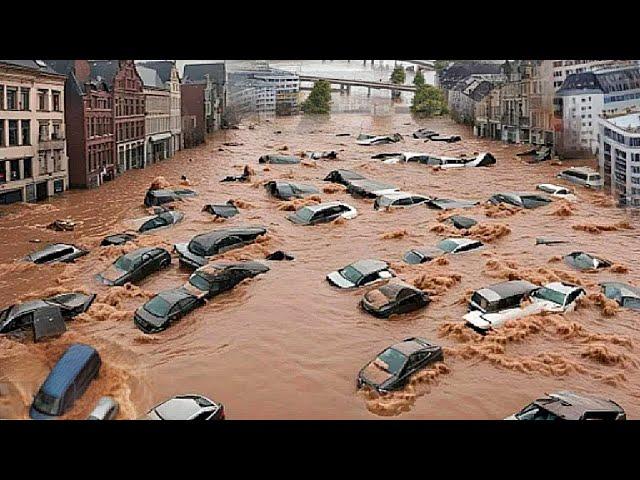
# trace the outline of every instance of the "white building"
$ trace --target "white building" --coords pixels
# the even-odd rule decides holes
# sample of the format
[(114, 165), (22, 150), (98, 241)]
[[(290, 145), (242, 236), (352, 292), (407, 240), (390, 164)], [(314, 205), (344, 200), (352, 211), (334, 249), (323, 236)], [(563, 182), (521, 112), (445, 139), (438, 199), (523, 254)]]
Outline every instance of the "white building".
[(562, 132), (558, 151), (566, 155), (578, 151), (596, 153), (598, 146), (598, 117), (602, 114), (612, 114), (640, 106), (640, 66), (626, 66), (569, 75), (556, 94), (556, 106), (562, 118)]
[(171, 92), (166, 87), (155, 70), (139, 65), (137, 69), (144, 86), (143, 91), (145, 98), (145, 141), (144, 152), (145, 166), (167, 159), (171, 156), (171, 143), (172, 139), (171, 126)]
[(64, 86), (66, 77), (56, 73), (40, 60), (0, 60), (0, 204), (24, 201), (31, 202), (45, 199), (68, 188), (68, 160), (66, 150), (64, 114)]
[(600, 141), (599, 156), (600, 170), (606, 185), (610, 185), (612, 193), (621, 205), (640, 206), (640, 111), (615, 115), (606, 115), (599, 118), (599, 137)]
[(625, 66), (636, 64), (636, 61), (632, 60), (553, 60), (553, 85), (556, 90), (560, 88), (567, 77), (572, 74), (588, 72), (616, 65)]
[(234, 72), (234, 75), (240, 75), (265, 82), (262, 93), (257, 94), (263, 98), (258, 100), (259, 108), (264, 112), (270, 110), (273, 94), (268, 86), (275, 90), (275, 107), (277, 115), (288, 115), (298, 113), (299, 107), (299, 100), (300, 83), (298, 74), (278, 69), (269, 68), (264, 70), (247, 70)]

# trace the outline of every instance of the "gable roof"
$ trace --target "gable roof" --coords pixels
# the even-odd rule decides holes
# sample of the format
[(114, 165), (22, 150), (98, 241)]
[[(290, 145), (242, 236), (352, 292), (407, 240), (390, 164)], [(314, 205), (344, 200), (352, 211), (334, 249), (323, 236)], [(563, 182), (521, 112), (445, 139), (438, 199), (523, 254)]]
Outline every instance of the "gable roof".
[(184, 66), (183, 82), (188, 83), (193, 83), (206, 81), (206, 75), (209, 75), (210, 80), (214, 83), (221, 85), (225, 83), (225, 63), (210, 63), (208, 64), (189, 64)]
[(42, 60), (0, 60), (0, 64), (3, 64), (18, 68), (31, 70), (49, 74), (60, 75), (60, 74), (51, 68), (47, 63)]
[(497, 63), (454, 63), (440, 72), (439, 77), (439, 82), (443, 89), (451, 89), (456, 83), (465, 78), (474, 74), (497, 75), (502, 73), (502, 65)]
[(174, 61), (166, 60), (161, 61), (157, 61), (141, 62), (136, 65), (142, 66), (156, 71), (163, 83), (171, 82), (171, 73), (173, 68), (175, 64)]
[(91, 74), (91, 78), (98, 80), (103, 80), (110, 89), (112, 87), (114, 79), (119, 67), (119, 63), (118, 60), (94, 60), (89, 62)]
[(161, 88), (166, 89), (167, 88), (159, 75), (156, 70), (139, 65), (137, 65), (136, 68), (142, 80), (145, 87), (150, 87)]

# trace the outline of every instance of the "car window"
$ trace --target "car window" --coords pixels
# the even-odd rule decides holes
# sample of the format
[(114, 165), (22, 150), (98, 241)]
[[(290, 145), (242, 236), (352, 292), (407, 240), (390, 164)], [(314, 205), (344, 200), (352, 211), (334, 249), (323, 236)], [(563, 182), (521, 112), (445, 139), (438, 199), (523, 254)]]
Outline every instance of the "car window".
[(204, 421), (209, 419), (213, 413), (213, 412), (209, 410), (205, 410), (200, 412), (193, 417), (192, 416), (192, 420), (197, 421)]
[(229, 246), (233, 245), (240, 242), (242, 240), (238, 237), (234, 236), (230, 236), (220, 239), (217, 243), (218, 248)]
[(13, 324), (15, 328), (20, 328), (28, 326), (33, 324), (34, 314), (33, 312), (23, 314), (13, 320)]
[(558, 418), (556, 415), (541, 408), (534, 404), (531, 404), (516, 415), (517, 420), (557, 420)]
[(198, 274), (195, 274), (190, 277), (189, 282), (192, 285), (200, 290), (205, 291), (209, 290), (209, 282), (204, 278)]
[(418, 204), (426, 200), (422, 197), (415, 196), (411, 198), (414, 204)]
[(640, 299), (636, 298), (628, 297), (626, 297), (623, 302), (624, 307), (633, 309), (640, 310)]
[(413, 202), (411, 198), (410, 197), (408, 198), (404, 198), (398, 199), (395, 203), (395, 205), (402, 206), (408, 206), (413, 204)]
[(400, 372), (407, 361), (407, 357), (399, 351), (392, 348), (389, 348), (380, 354), (376, 360), (378, 365), (384, 365), (387, 372), (393, 374), (397, 374)]

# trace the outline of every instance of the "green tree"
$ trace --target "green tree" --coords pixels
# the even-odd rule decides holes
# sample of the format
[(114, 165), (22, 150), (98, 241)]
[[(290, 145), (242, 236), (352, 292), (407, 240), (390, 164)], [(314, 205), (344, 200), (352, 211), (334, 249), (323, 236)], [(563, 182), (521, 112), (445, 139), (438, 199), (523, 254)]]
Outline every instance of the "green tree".
[(390, 81), (395, 84), (402, 84), (404, 83), (406, 78), (405, 71), (402, 67), (398, 66), (394, 68), (390, 77)]
[(425, 84), (425, 80), (421, 70), (418, 70), (415, 75), (413, 80), (413, 84), (418, 87), (419, 87)]
[(305, 113), (314, 114), (323, 114), (330, 113), (331, 107), (331, 87), (329, 82), (325, 80), (317, 80), (315, 83), (307, 99), (303, 103), (301, 108)]
[(412, 101), (411, 110), (414, 114), (420, 117), (430, 117), (438, 115), (443, 115), (449, 113), (443, 92), (439, 89), (431, 85), (426, 84), (418, 87), (417, 91), (415, 93)]

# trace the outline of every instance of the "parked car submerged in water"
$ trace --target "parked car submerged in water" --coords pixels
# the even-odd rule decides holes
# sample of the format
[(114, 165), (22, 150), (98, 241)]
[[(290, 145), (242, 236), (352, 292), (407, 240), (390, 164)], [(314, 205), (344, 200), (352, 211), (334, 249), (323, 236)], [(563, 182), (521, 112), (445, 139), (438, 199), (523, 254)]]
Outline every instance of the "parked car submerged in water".
[(248, 227), (235, 227), (216, 230), (195, 236), (187, 243), (174, 244), (174, 251), (178, 253), (180, 265), (189, 268), (195, 269), (205, 265), (209, 262), (209, 257), (255, 242), (257, 238), (267, 233), (266, 229), (262, 227), (246, 226)]
[(640, 310), (640, 288), (627, 284), (619, 282), (603, 282), (599, 284), (602, 292), (606, 297), (617, 301), (619, 305), (625, 308), (629, 308), (635, 310)]
[(237, 262), (213, 262), (199, 268), (190, 276), (188, 282), (182, 287), (199, 298), (210, 298), (218, 294), (231, 289), (245, 279), (254, 277), (270, 270), (267, 266), (256, 261), (239, 261)]
[(548, 194), (553, 197), (573, 202), (577, 201), (577, 198), (573, 192), (568, 188), (552, 184), (537, 184), (536, 189)]
[(404, 254), (403, 259), (406, 263), (413, 264), (417, 264), (427, 262), (445, 254), (456, 254), (477, 249), (483, 246), (483, 242), (467, 238), (457, 238), (453, 237), (442, 240), (434, 247), (415, 248), (408, 251)]
[(382, 393), (402, 388), (409, 380), (412, 375), (436, 362), (444, 360), (442, 348), (418, 337), (411, 337), (389, 347), (378, 354), (375, 358), (362, 368), (358, 374), (357, 383), (358, 388), (368, 386)]
[(208, 398), (201, 395), (190, 394), (176, 396), (159, 404), (148, 411), (146, 415), (140, 419), (147, 420), (189, 420), (200, 421), (225, 420), (225, 413), (223, 404), (213, 401)]
[(303, 198), (307, 196), (320, 193), (318, 189), (312, 185), (288, 182), (276, 181), (271, 181), (264, 184), (265, 188), (269, 193), (271, 195), (282, 200), (290, 200), (294, 198)]
[(184, 217), (184, 213), (174, 210), (170, 210), (154, 216), (139, 219), (138, 222), (143, 222), (138, 229), (138, 233), (144, 233), (150, 231), (168, 227), (182, 221)]
[(204, 299), (197, 296), (187, 289), (182, 287), (160, 292), (135, 311), (134, 318), (134, 324), (145, 333), (156, 333), (164, 330), (194, 309), (204, 304)]
[(363, 297), (360, 304), (364, 310), (373, 315), (380, 318), (387, 318), (394, 314), (401, 314), (411, 312), (427, 306), (430, 302), (428, 295), (421, 290), (413, 286), (403, 282), (395, 281), (386, 284), (376, 289), (367, 292)]
[(100, 245), (103, 246), (119, 246), (124, 244), (137, 238), (137, 235), (132, 233), (122, 233), (118, 234), (109, 235), (103, 238)]
[(169, 189), (161, 189), (151, 190), (151, 189), (147, 191), (144, 200), (144, 204), (147, 208), (173, 202), (185, 198), (196, 196), (198, 192), (188, 189), (177, 189), (173, 190)]
[(348, 170), (338, 169), (330, 172), (324, 179), (324, 181), (332, 182), (341, 184), (347, 186), (352, 181), (357, 180), (361, 180), (365, 179), (365, 177), (355, 172)]
[(571, 168), (564, 170), (557, 175), (557, 178), (561, 179), (580, 185), (582, 185), (588, 188), (601, 188), (604, 186), (604, 182), (599, 172), (587, 167), (571, 167)]
[(299, 209), (294, 213), (286, 217), (295, 224), (304, 225), (313, 225), (321, 223), (326, 223), (335, 220), (340, 217), (347, 219), (354, 219), (357, 215), (357, 211), (354, 207), (342, 202), (329, 202), (319, 204), (306, 206)]
[(590, 395), (578, 394), (568, 391), (557, 392), (538, 399), (525, 407), (521, 411), (506, 418), (506, 420), (602, 420), (617, 421), (626, 420), (626, 414), (623, 408), (614, 401)]
[(537, 208), (551, 203), (551, 199), (543, 195), (532, 193), (517, 193), (509, 192), (507, 193), (498, 193), (494, 195), (489, 199), (489, 203), (496, 204), (505, 203), (522, 208), (529, 209)]
[(153, 273), (167, 267), (171, 264), (171, 256), (165, 249), (156, 247), (144, 247), (132, 251), (119, 257), (106, 271), (98, 275), (98, 279), (103, 283), (110, 286), (121, 286), (129, 282), (133, 282), (141, 280)]
[(385, 209), (390, 209), (407, 208), (419, 205), (422, 205), (431, 200), (431, 198), (427, 196), (405, 192), (395, 192), (381, 195), (377, 197), (374, 203), (374, 210)]
[(25, 260), (38, 264), (46, 264), (58, 262), (68, 263), (73, 261), (78, 258), (90, 253), (86, 250), (81, 249), (71, 244), (57, 243), (55, 244), (51, 244), (36, 252), (34, 252), (25, 257)]
[(579, 270), (587, 271), (588, 270), (596, 270), (610, 267), (613, 264), (609, 261), (591, 254), (580, 251), (576, 251), (563, 256), (565, 263)]
[(119, 405), (117, 401), (112, 397), (108, 396), (102, 396), (94, 408), (87, 418), (87, 420), (100, 420), (104, 421), (109, 420), (113, 420), (117, 416), (119, 409)]
[(389, 267), (388, 263), (383, 261), (371, 259), (366, 259), (354, 262), (339, 270), (333, 271), (326, 276), (327, 281), (333, 285), (340, 288), (354, 288), (369, 285), (392, 278), (396, 275)]

